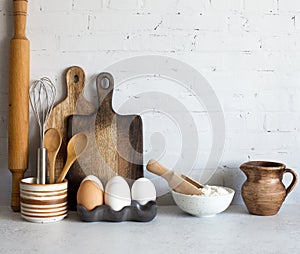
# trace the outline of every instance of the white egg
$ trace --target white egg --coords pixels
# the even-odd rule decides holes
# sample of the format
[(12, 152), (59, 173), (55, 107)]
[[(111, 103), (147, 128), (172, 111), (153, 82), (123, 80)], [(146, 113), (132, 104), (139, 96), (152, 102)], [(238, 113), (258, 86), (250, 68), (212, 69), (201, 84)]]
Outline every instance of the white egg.
[(115, 176), (110, 179), (107, 183), (106, 187), (105, 188), (105, 195), (104, 193), (105, 204), (110, 206), (113, 210), (118, 211), (120, 211), (123, 207), (128, 206), (130, 206), (131, 202), (130, 188), (128, 184), (125, 179), (119, 176)]
[(110, 178), (106, 185), (106, 189), (107, 187), (107, 186), (111, 184), (111, 183), (118, 182), (124, 182), (125, 181), (127, 183), (125, 179), (123, 177), (119, 176), (112, 176), (114, 177)]
[(150, 201), (155, 201), (156, 199), (156, 190), (154, 184), (148, 179), (143, 177), (138, 179), (133, 183), (131, 191), (132, 200), (136, 200), (137, 201), (142, 205), (144, 205)]
[(103, 185), (100, 179), (96, 176), (92, 175), (89, 175), (87, 176), (83, 179), (81, 183), (82, 183), (87, 180), (90, 180), (96, 183), (103, 192), (104, 188)]

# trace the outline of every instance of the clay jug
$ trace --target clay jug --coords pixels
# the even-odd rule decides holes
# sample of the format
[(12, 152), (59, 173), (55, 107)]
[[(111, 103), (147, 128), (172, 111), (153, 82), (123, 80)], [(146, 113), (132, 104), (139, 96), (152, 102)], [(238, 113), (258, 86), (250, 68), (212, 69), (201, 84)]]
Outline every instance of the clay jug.
[[(288, 194), (292, 191), (295, 186), (297, 182), (297, 177), (296, 173), (292, 170), (287, 168), (284, 164), (275, 162), (261, 161), (250, 161), (245, 163), (240, 166), (240, 169), (246, 174), (247, 178), (242, 187), (242, 197), (247, 208), (250, 214), (268, 216), (277, 214), (283, 202)], [(286, 173), (292, 173), (293, 178), (289, 186), (286, 188), (282, 182), (283, 174)]]

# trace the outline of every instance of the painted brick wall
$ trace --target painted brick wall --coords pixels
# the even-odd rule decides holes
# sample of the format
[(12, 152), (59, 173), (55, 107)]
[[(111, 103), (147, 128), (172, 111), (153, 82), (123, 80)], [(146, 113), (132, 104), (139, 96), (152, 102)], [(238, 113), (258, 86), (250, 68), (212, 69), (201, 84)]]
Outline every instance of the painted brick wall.
[[(240, 187), (245, 178), (238, 168), (240, 164), (248, 160), (260, 159), (282, 161), (300, 173), (300, 90), (299, 86), (300, 74), (300, 25), (299, 20), (300, 2), (296, 0), (168, 0), (161, 1), (155, 0), (29, 0), (27, 35), (31, 42), (31, 80), (37, 79), (43, 76), (48, 76), (55, 81), (59, 95), (57, 101), (65, 96), (63, 74), (66, 68), (73, 65), (79, 65), (86, 71), (86, 96), (95, 103), (94, 88), (95, 76), (106, 67), (128, 57), (152, 54), (172, 57), (191, 65), (206, 78), (218, 97), (224, 112), (226, 128), (226, 143), (220, 166), (209, 182), (235, 188), (237, 192), (235, 202), (240, 203)], [(7, 167), (7, 114), (9, 41), (12, 36), (12, 5), (10, 0), (0, 0), (0, 52), (1, 56), (0, 69), (0, 204), (8, 204), (11, 185), (11, 177)], [(190, 93), (163, 80), (150, 81), (140, 80), (135, 82), (121, 85), (114, 95), (114, 108), (120, 108), (127, 99), (152, 89), (153, 82), (157, 82), (155, 89), (169, 94), (184, 104), (197, 123), (197, 131), (201, 148), (193, 172), (196, 176), (205, 166), (205, 159), (209, 152), (209, 144), (212, 133), (204, 111), (191, 98)], [(161, 132), (165, 137), (167, 144), (166, 154), (161, 161), (171, 168), (175, 159), (181, 156), (179, 135), (178, 130), (164, 118), (160, 110), (165, 102), (155, 102), (152, 114), (145, 115), (145, 151), (151, 150), (149, 138), (154, 132)], [(36, 142), (36, 134), (34, 126), (30, 132), (31, 142), (30, 161), (31, 167), (27, 174), (33, 173)], [(286, 201), (288, 203), (300, 203), (299, 185)], [(134, 112), (139, 110), (128, 107), (128, 111)], [(30, 123), (35, 126), (34, 119)], [(290, 180), (287, 175), (285, 182)]]

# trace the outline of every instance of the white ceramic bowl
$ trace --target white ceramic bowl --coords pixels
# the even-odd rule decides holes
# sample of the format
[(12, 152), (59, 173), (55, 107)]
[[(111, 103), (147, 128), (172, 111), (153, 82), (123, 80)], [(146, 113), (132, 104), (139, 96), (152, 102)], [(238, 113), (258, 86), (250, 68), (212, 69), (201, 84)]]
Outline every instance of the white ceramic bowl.
[(226, 187), (224, 187), (229, 193), (229, 194), (214, 196), (191, 195), (182, 194), (172, 190), (172, 195), (175, 202), (180, 209), (187, 213), (200, 217), (210, 217), (222, 212), (228, 208), (233, 198), (234, 194), (234, 190)]

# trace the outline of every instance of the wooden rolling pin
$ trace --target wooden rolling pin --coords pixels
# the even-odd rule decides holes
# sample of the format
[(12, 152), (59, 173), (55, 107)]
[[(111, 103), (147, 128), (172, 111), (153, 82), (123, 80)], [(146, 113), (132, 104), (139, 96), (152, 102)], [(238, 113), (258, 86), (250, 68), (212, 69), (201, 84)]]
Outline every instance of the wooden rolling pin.
[(9, 102), (8, 125), (8, 167), (12, 174), (12, 185), (11, 206), (14, 211), (20, 211), (20, 195), (19, 182), (23, 177), (28, 165), (28, 136), (29, 114), (29, 92), (30, 48), (30, 44), (25, 35), (27, 8), (28, 0), (13, 0), (14, 16), (14, 35), (10, 42), (10, 60), (9, 83)]

